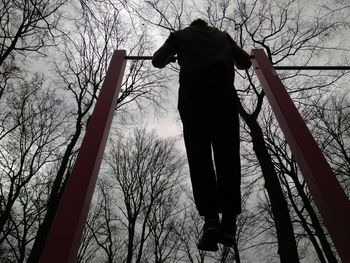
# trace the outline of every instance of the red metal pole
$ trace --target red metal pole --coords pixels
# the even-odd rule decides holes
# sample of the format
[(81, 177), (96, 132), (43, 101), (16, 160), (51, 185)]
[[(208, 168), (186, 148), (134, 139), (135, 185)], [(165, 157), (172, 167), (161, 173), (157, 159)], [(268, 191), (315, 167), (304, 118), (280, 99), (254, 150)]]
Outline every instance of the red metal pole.
[(289, 96), (280, 79), (274, 70), (272, 65), (262, 49), (253, 49), (252, 52), (253, 57), (252, 61), (255, 72), (259, 79), (265, 93), (275, 114), (281, 128), (292, 151), (306, 182), (330, 235), (343, 262), (350, 262), (350, 202), (347, 197), (314, 139), (294, 104)]
[(45, 263), (66, 263), (75, 262), (80, 243), (82, 233), (88, 212), (103, 154), (119, 92), (121, 83), (124, 74), (126, 50), (119, 50), (114, 52), (104, 81), (97, 101), (91, 117), (76, 160), (65, 189), (46, 243), (40, 262)]

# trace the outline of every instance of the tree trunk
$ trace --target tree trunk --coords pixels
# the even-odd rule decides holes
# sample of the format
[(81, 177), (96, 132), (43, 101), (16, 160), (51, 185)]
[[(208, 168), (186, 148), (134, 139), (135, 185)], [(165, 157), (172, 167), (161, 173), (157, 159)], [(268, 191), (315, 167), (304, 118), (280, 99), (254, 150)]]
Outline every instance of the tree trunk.
[(290, 217), (287, 203), (284, 197), (280, 183), (272, 161), (266, 146), (261, 128), (254, 118), (247, 118), (247, 116), (242, 116), (249, 127), (250, 128), (254, 151), (260, 164), (265, 182), (265, 186), (270, 200), (272, 212), (276, 227), (278, 246), (279, 247), (278, 252), (282, 263), (294, 263), (299, 262), (297, 247), (294, 235), (292, 223)]
[(126, 263), (132, 263), (132, 261), (134, 253), (134, 244), (135, 232), (136, 218), (131, 218), (129, 222), (128, 231), (127, 256)]
[(233, 248), (234, 252), (235, 261), (238, 263), (241, 263), (239, 251), (237, 243), (237, 240), (234, 240)]
[(287, 192), (291, 203), (294, 209), (300, 220), (301, 224), (308, 235), (310, 240), (314, 247), (319, 259), (321, 263), (327, 263), (327, 262), (323, 254), (322, 250), (317, 241), (315, 237), (310, 228), (306, 219), (298, 208), (292, 196), (292, 193), (290, 187), (286, 179), (281, 178), (281, 180), (284, 180), (285, 187), (287, 188)]
[(312, 206), (310, 201), (307, 196), (303, 188), (296, 175), (297, 174), (293, 174), (291, 177), (295, 185), (299, 195), (301, 198), (304, 204), (305, 208), (309, 215), (312, 222), (312, 225), (315, 230), (316, 235), (318, 238), (321, 244), (324, 253), (329, 263), (336, 263), (338, 262), (333, 251), (332, 250), (330, 245), (327, 239), (325, 234), (318, 217), (317, 216)]

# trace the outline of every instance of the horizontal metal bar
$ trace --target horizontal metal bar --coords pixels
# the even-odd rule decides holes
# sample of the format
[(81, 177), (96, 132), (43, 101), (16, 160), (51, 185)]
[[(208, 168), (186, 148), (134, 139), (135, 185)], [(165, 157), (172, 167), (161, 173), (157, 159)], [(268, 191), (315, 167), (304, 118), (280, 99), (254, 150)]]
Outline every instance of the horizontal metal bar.
[[(272, 67), (276, 70), (350, 70), (350, 66), (274, 66)], [(153, 56), (136, 56), (128, 55), (130, 56), (125, 56), (125, 59), (128, 60), (152, 60)]]
[(152, 60), (153, 56), (125, 56), (125, 59), (128, 60)]
[(272, 67), (276, 70), (350, 70), (350, 66), (274, 66)]

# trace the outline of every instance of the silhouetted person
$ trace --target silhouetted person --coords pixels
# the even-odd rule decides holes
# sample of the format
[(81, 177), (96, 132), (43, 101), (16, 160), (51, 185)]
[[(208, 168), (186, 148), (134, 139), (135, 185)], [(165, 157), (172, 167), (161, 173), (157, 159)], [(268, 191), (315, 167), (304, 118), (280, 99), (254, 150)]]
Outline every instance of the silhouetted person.
[[(221, 243), (227, 246), (233, 245), (236, 228), (236, 217), (241, 211), (241, 196), (240, 191), (241, 175), (239, 147), (240, 143), (239, 134), (239, 118), (237, 106), (237, 94), (233, 85), (234, 79), (234, 65), (239, 69), (248, 69), (251, 65), (250, 56), (236, 44), (228, 33), (219, 30), (213, 27), (209, 27), (205, 21), (197, 19), (187, 28), (172, 33), (162, 46), (153, 54), (152, 64), (158, 68), (163, 68), (169, 63), (175, 61), (174, 57), (176, 54), (180, 68), (178, 108), (183, 125), (183, 131), (195, 204), (200, 215), (204, 217), (203, 234), (198, 243), (198, 248), (202, 250), (214, 251), (218, 249), (217, 242)], [(223, 214), (219, 222), (219, 213)]]

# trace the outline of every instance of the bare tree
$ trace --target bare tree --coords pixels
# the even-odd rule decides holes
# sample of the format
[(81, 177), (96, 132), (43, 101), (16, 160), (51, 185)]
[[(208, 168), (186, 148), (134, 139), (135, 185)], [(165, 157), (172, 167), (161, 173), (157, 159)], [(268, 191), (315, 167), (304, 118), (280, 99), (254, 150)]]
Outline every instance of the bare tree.
[[(0, 93), (0, 99), (10, 80), (18, 77), (17, 73), (23, 62), (28, 55), (32, 53), (45, 55), (44, 49), (55, 44), (57, 34), (61, 34), (59, 29), (60, 15), (60, 10), (66, 1), (57, 0), (53, 1), (45, 0), (35, 0), (31, 1), (21, 0), (3, 0), (0, 4)], [(24, 58), (21, 62), (17, 63), (17, 60)]]
[(185, 203), (184, 211), (181, 217), (180, 216), (177, 225), (176, 238), (181, 245), (180, 250), (184, 255), (183, 258), (184, 261), (193, 263), (197, 262), (200, 263), (204, 263), (208, 253), (204, 251), (198, 250), (197, 245), (198, 240), (201, 234), (202, 224), (203, 224), (202, 219), (198, 214), (194, 204), (194, 201), (192, 195), (187, 188), (186, 194), (189, 201)]
[(94, 258), (96, 258), (96, 254), (99, 248), (95, 241), (95, 236), (93, 231), (94, 227), (92, 227), (92, 226), (97, 219), (97, 214), (93, 213), (95, 214), (90, 213), (86, 221), (86, 226), (83, 231), (79, 249), (77, 256), (77, 260), (76, 258), (77, 263), (84, 263), (93, 262)]
[[(86, 230), (88, 235), (84, 235), (84, 238), (88, 237), (91, 235), (94, 241), (95, 246), (91, 246), (91, 243), (89, 241), (84, 244), (90, 245), (90, 251), (99, 252), (101, 258), (105, 262), (117, 262), (123, 260), (123, 244), (125, 243), (123, 231), (117, 211), (114, 206), (118, 203), (116, 198), (113, 194), (113, 187), (110, 183), (110, 180), (100, 179), (98, 183), (98, 188), (96, 192), (98, 199), (94, 209), (91, 211), (89, 219), (86, 224)], [(90, 259), (94, 262), (98, 256), (90, 254)]]
[(269, 127), (265, 129), (265, 136), (269, 151), (272, 155), (274, 160), (275, 166), (284, 189), (288, 197), (291, 206), (290, 211), (294, 210), (293, 220), (297, 228), (296, 235), (300, 245), (306, 243), (306, 249), (309, 242), (304, 242), (304, 238), (310, 240), (316, 252), (318, 257), (321, 262), (337, 262), (335, 254), (332, 250), (331, 245), (324, 230), (310, 195), (304, 181), (301, 177), (299, 170), (294, 158), (289, 149), (287, 144), (274, 120), (270, 116)]
[(60, 17), (58, 11), (64, 3), (64, 1), (59, 1), (37, 0), (33, 1), (13, 0), (11, 1), (5, 0), (1, 2), (0, 14), (1, 20), (1, 43), (0, 66), (12, 52), (25, 53), (29, 51), (40, 52), (41, 49), (50, 45), (54, 42), (54, 34), (57, 29), (57, 25)]
[(150, 253), (151, 258), (155, 263), (172, 262), (179, 262), (181, 258), (179, 251), (181, 244), (176, 238), (178, 217), (181, 217), (183, 211), (179, 203), (183, 200), (179, 199), (182, 195), (180, 187), (176, 187), (177, 192), (173, 191), (169, 191), (162, 193), (159, 197), (159, 201), (155, 202), (154, 208), (152, 210), (149, 217), (148, 224), (150, 240), (149, 241), (146, 248)]
[[(9, 235), (16, 235), (22, 237), (17, 240), (23, 242), (16, 253), (20, 253), (19, 259), (24, 260), (25, 250), (30, 242), (30, 238), (24, 238), (27, 234), (29, 228), (35, 223), (36, 215), (29, 215), (37, 210), (34, 198), (41, 191), (33, 192), (32, 183), (37, 178), (44, 174), (42, 171), (48, 167), (57, 160), (56, 152), (62, 145), (61, 137), (64, 131), (63, 126), (64, 116), (62, 113), (63, 108), (59, 99), (49, 90), (42, 92), (43, 78), (39, 76), (35, 76), (31, 81), (23, 81), (19, 87), (15, 86), (13, 91), (7, 97), (6, 103), (2, 104), (2, 108), (1, 115), (5, 116), (6, 124), (3, 128), (0, 165), (1, 169), (1, 187), (0, 192), (1, 198), (0, 232), (1, 234), (0, 243), (2, 244)], [(16, 210), (22, 210), (22, 213), (17, 213)], [(23, 216), (23, 212), (29, 213)], [(12, 245), (9, 241), (7, 245)]]
[(350, 194), (349, 178), (350, 172), (350, 152), (349, 148), (350, 126), (349, 120), (350, 114), (350, 110), (349, 97), (340, 93), (340, 95), (335, 96), (331, 96), (315, 104), (315, 116), (316, 118), (314, 122), (318, 141), (322, 148), (326, 156), (326, 157), (349, 197)]
[[(102, 1), (88, 3), (93, 6), (88, 6), (84, 2), (82, 16), (68, 21), (76, 30), (77, 34), (71, 34), (63, 38), (63, 45), (60, 52), (63, 61), (59, 60), (55, 65), (57, 76), (56, 85), (64, 91), (63, 95), (71, 97), (71, 118), (66, 120), (71, 124), (71, 130), (66, 148), (63, 152), (60, 167), (53, 182), (47, 205), (47, 212), (45, 218), (40, 227), (31, 253), (29, 262), (36, 262), (39, 257), (45, 243), (46, 238), (64, 188), (64, 184), (69, 175), (70, 167), (77, 149), (87, 121), (90, 115), (106, 72), (113, 50), (130, 43), (136, 42), (134, 49), (143, 52), (146, 44), (144, 35), (137, 36), (129, 41), (132, 35), (128, 29), (122, 26), (124, 21), (120, 10)], [(124, 104), (137, 104), (142, 100), (151, 101), (155, 103), (162, 99), (161, 92), (154, 89), (155, 83), (161, 83), (152, 79), (152, 74), (144, 70), (143, 63), (132, 63), (130, 72), (127, 76), (118, 101), (120, 109)], [(77, 7), (77, 14), (81, 7)]]
[[(127, 253), (125, 257), (126, 262), (144, 262), (147, 257), (157, 258), (157, 262), (160, 262), (160, 256), (164, 258), (166, 254), (173, 254), (176, 244), (171, 243), (168, 238), (173, 230), (173, 219), (176, 215), (176, 203), (178, 202), (180, 186), (184, 163), (183, 157), (175, 149), (174, 140), (166, 140), (158, 138), (154, 133), (148, 133), (144, 129), (135, 131), (131, 138), (124, 140), (126, 141), (118, 140), (113, 144), (110, 157), (108, 157), (107, 162), (111, 170), (110, 173), (116, 181), (118, 190), (123, 199), (123, 204), (118, 204), (122, 218), (121, 221), (123, 225), (127, 230), (127, 243), (124, 249)], [(152, 244), (152, 254), (144, 253), (150, 241)]]
[(44, 213), (45, 207), (40, 200), (46, 197), (45, 190), (43, 185), (39, 177), (43, 175), (42, 173), (31, 180), (31, 183), (26, 185), (22, 190), (11, 212), (10, 218), (7, 222), (7, 228), (8, 234), (5, 239), (3, 245), (10, 248), (6, 255), (7, 259), (16, 262), (24, 262), (28, 255), (28, 251), (35, 236), (37, 227)]
[[(44, 78), (38, 75), (33, 76), (31, 81), (26, 75), (28, 70), (23, 63), (30, 63), (27, 55), (32, 54), (45, 55), (45, 49), (55, 44), (56, 36), (59, 32), (60, 10), (65, 1), (8, 1), (0, 2), (0, 15), (1, 19), (0, 34), (0, 97), (2, 101), (1, 124), (1, 175), (4, 182), (1, 187), (1, 216), (0, 220), (1, 244), (6, 238), (6, 243), (10, 246), (14, 257), (19, 261), (23, 261), (31, 238), (26, 236), (33, 223), (32, 219), (36, 217), (32, 213), (34, 207), (31, 199), (36, 193), (31, 192), (31, 182), (51, 163), (58, 158), (56, 154), (61, 142), (58, 137), (63, 134), (59, 127), (62, 123), (58, 112), (63, 110), (58, 105), (62, 102), (57, 99), (52, 92), (41, 92), (43, 85)], [(11, 234), (13, 242), (8, 240)], [(37, 194), (41, 191), (37, 188)], [(6, 224), (7, 229), (3, 229)], [(12, 232), (7, 232), (9, 228)], [(14, 245), (18, 241), (18, 246)]]
[(1, 41), (0, 58), (0, 67), (13, 51), (21, 54), (25, 54), (32, 51), (40, 53), (42, 48), (52, 45), (55, 40), (55, 34), (58, 30), (57, 26), (59, 22), (60, 15), (59, 10), (63, 5), (65, 1), (33, 0), (35, 1), (15, 0), (5, 0), (0, 3), (1, 30), (0, 37)]

